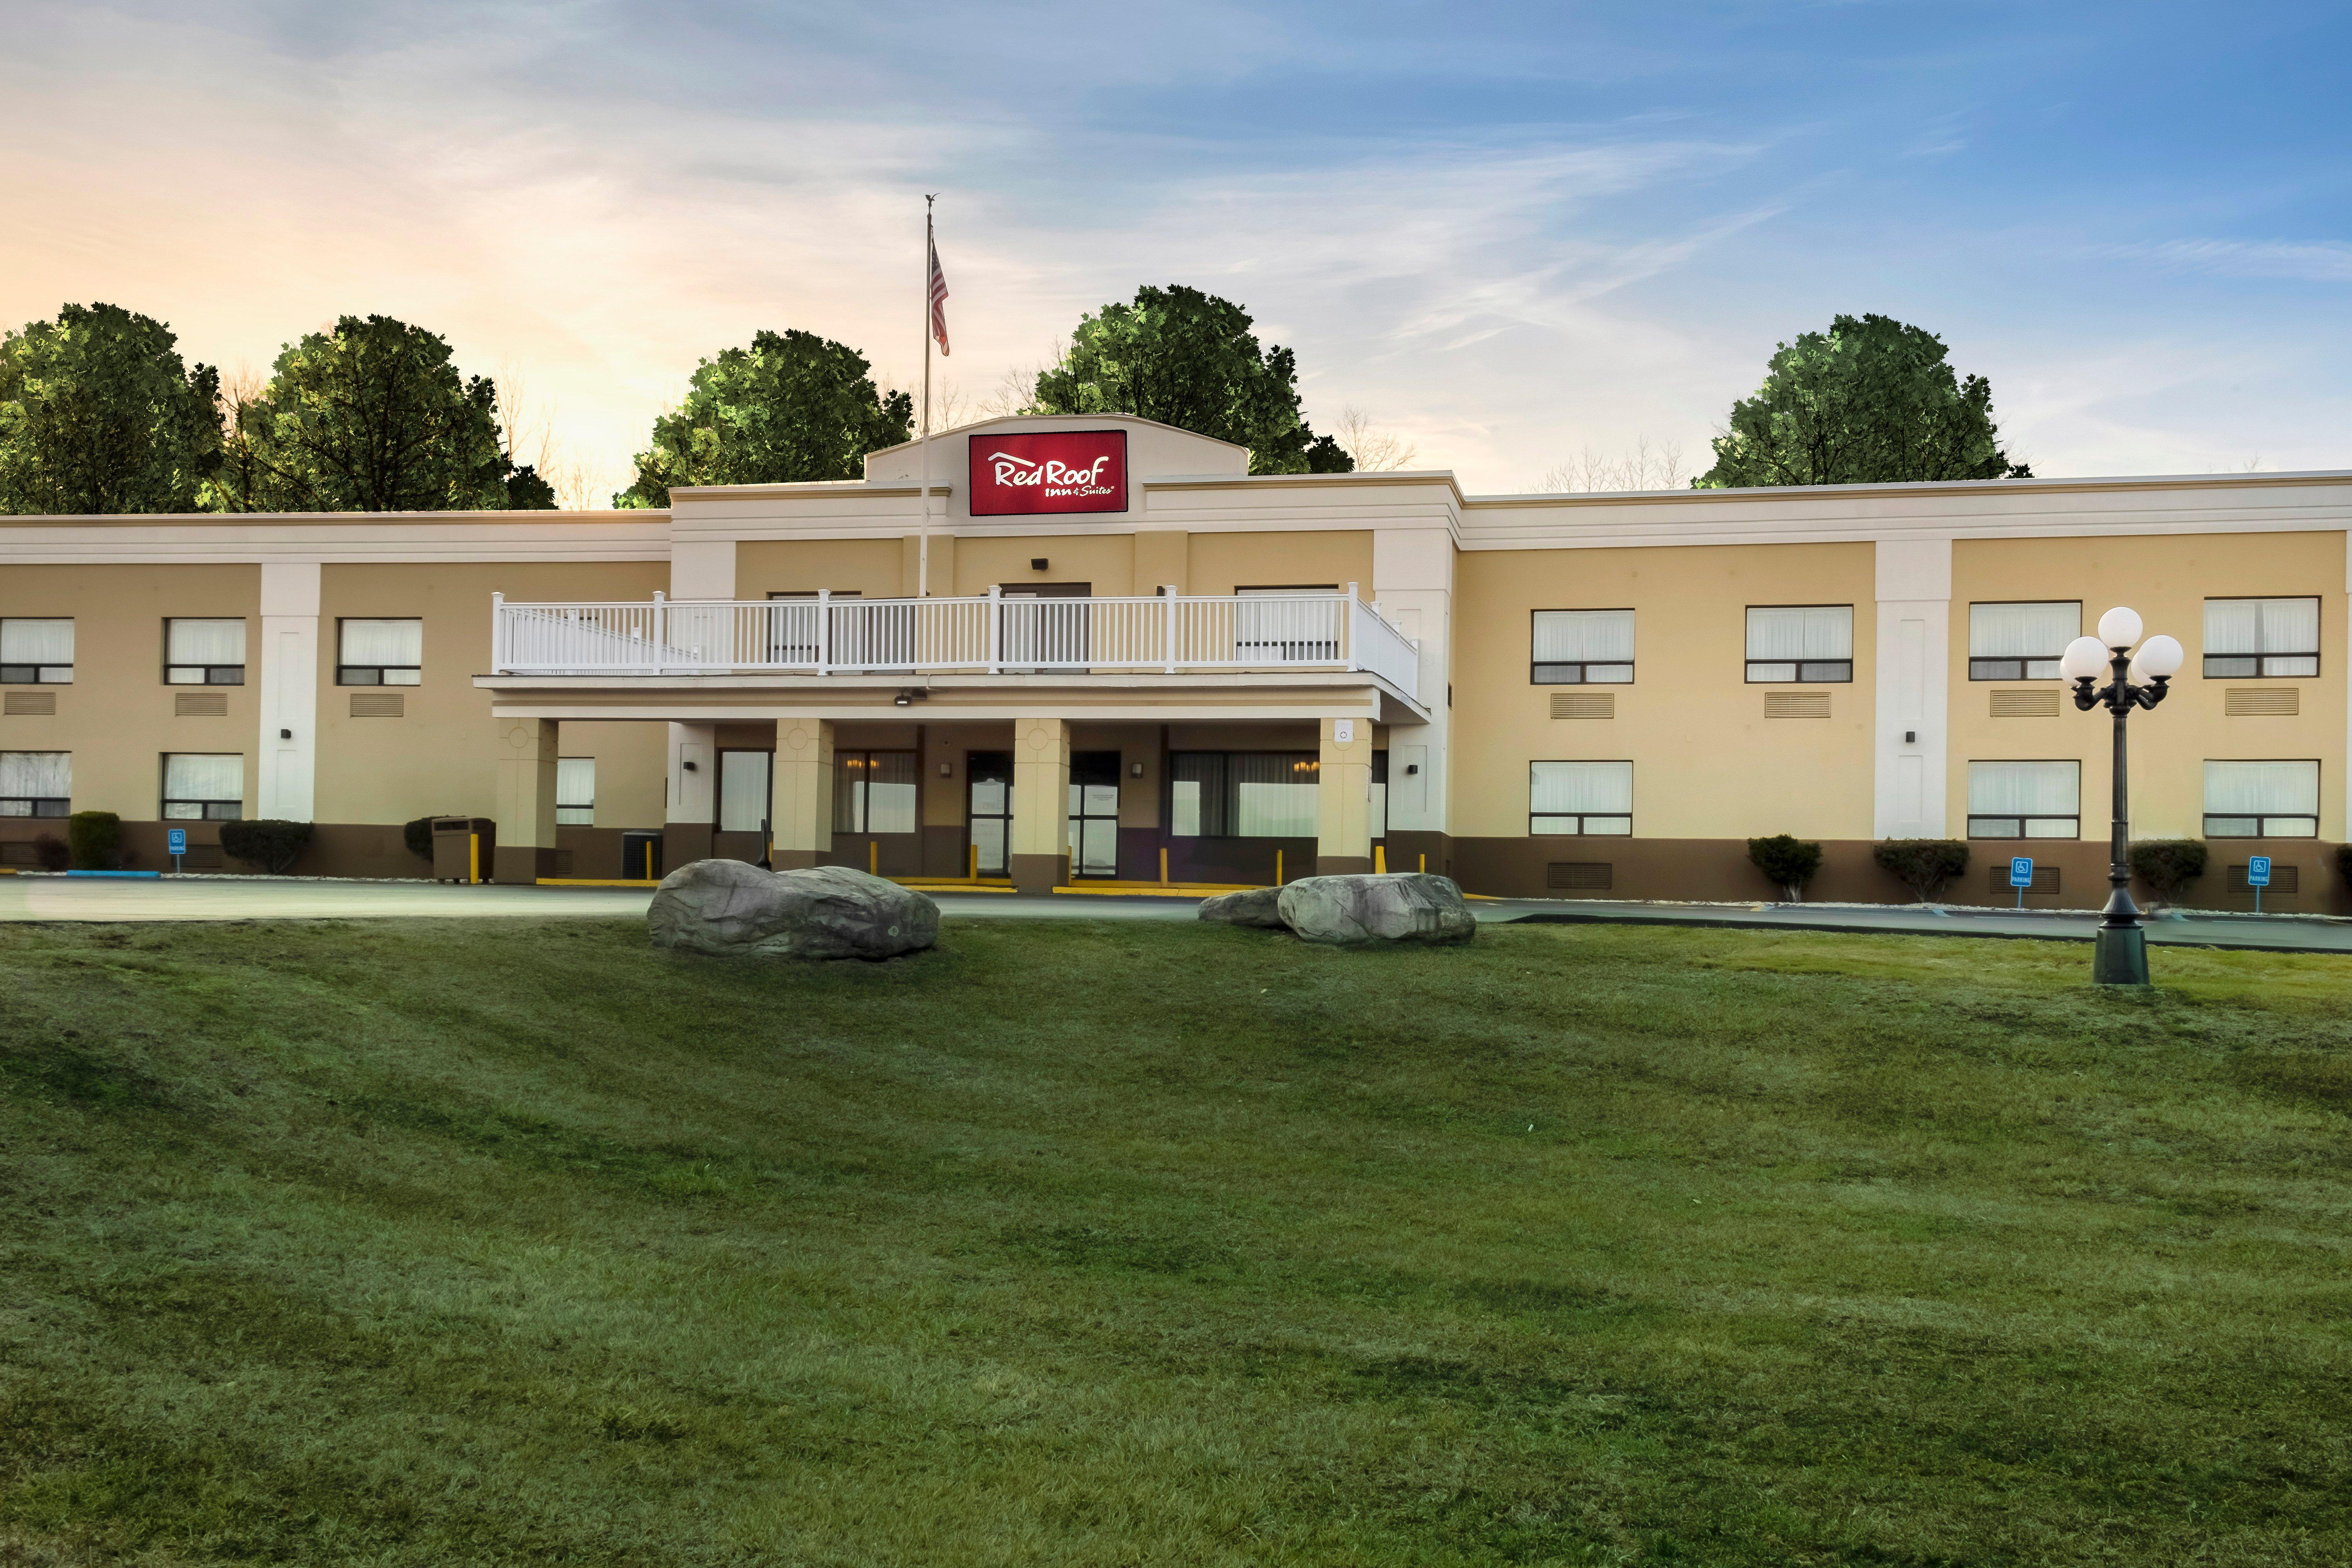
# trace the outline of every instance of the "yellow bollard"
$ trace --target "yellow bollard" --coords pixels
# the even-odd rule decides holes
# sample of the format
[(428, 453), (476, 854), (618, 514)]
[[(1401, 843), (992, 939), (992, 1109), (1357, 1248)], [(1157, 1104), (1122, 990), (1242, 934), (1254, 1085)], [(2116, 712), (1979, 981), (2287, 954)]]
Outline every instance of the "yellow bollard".
[(1426, 856), (1424, 852), (1419, 858), (1419, 868), (1422, 873), (1426, 873)]
[(1275, 884), (1278, 886), (1284, 885), (1284, 865), (1283, 857), (1284, 853), (1279, 847), (1277, 850)]
[(1169, 870), (1169, 858), (1168, 849), (1163, 846), (1159, 849), (1160, 881), (1163, 886), (1170, 882)]
[(878, 876), (878, 840), (869, 840), (869, 874)]
[(1385, 857), (1385, 845), (1375, 844), (1375, 874), (1386, 874)]
[(980, 878), (979, 866), (979, 847), (975, 844), (969, 847), (969, 879), (976, 883)]
[(469, 883), (478, 885), (480, 881), (479, 844), (479, 834), (470, 834), (469, 838)]

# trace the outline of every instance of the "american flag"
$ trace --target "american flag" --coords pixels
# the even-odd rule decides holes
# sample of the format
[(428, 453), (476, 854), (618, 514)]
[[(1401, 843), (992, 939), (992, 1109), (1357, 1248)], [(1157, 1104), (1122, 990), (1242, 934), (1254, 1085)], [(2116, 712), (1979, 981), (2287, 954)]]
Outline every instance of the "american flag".
[(937, 342), (942, 357), (950, 356), (949, 341), (944, 308), (949, 292), (940, 266), (935, 244), (926, 237), (929, 253), (929, 290), (931, 334)]

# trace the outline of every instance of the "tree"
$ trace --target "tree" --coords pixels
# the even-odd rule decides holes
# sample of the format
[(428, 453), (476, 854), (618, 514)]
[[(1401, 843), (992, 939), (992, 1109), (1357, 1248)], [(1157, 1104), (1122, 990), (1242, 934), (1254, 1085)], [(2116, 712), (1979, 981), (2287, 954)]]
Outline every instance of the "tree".
[(1539, 491), (1578, 493), (1655, 490), (1681, 489), (1685, 476), (1679, 442), (1664, 441), (1653, 450), (1648, 436), (1643, 433), (1619, 458), (1598, 454), (1589, 445), (1579, 458), (1572, 458), (1548, 470), (1538, 487)]
[(1278, 346), (1261, 351), (1248, 313), (1234, 303), (1185, 286), (1139, 288), (1132, 305), (1110, 304), (1082, 319), (1062, 362), (1037, 375), (1034, 411), (1048, 414), (1129, 413), (1249, 447), (1253, 474), (1353, 471), (1353, 459), (1329, 436), (1316, 436), (1301, 414), (1293, 351)]
[(193, 510), (221, 455), (221, 435), (215, 413), (218, 373), (206, 365), (184, 366), (173, 332), (158, 321), (103, 303), (63, 306), (55, 321), (35, 321), (0, 340), (0, 512), (25, 514), (106, 514)]
[(385, 316), (341, 317), (330, 331), (310, 334), (282, 350), (264, 389), (228, 410), (227, 451), (206, 500), (215, 510), (228, 511), (385, 511), (507, 509), (515, 467), (499, 441), (496, 385), (487, 377), (461, 378), (444, 338)]
[(616, 507), (666, 507), (671, 486), (796, 482), (858, 479), (866, 453), (905, 442), (911, 436), (912, 401), (906, 393), (878, 391), (864, 357), (844, 344), (795, 330), (756, 332), (749, 349), (730, 348), (698, 364), (683, 405), (656, 420), (649, 449), (635, 455), (635, 483), (614, 498)]
[(1802, 901), (1804, 887), (1818, 871), (1824, 857), (1821, 845), (1799, 840), (1787, 834), (1748, 839), (1748, 858), (1766, 878), (1787, 893), (1790, 901)]
[(1874, 863), (1904, 882), (1922, 903), (1934, 901), (1950, 883), (1965, 872), (1971, 855), (1966, 841), (1922, 839), (1901, 839), (1880, 842), (1873, 847)]
[(1957, 379), (1940, 338), (1885, 316), (1839, 316), (1826, 333), (1810, 332), (1779, 345), (1758, 393), (1733, 405), (1727, 430), (1713, 439), (1716, 462), (1693, 488), (1818, 485), (2032, 477), (2025, 464), (2013, 464), (2000, 446), (1989, 384), (1981, 375)]

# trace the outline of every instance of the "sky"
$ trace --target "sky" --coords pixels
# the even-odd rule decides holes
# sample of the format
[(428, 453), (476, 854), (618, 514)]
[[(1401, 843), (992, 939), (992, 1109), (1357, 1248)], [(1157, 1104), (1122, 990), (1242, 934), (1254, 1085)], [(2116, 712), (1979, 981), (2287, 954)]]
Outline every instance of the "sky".
[(944, 404), (968, 416), (1054, 353), (1082, 315), (1147, 283), (1192, 283), (1250, 310), (1263, 341), (1294, 348), (1309, 420), (1328, 429), (1352, 409), (1478, 494), (1538, 489), (1559, 472), (1676, 448), (1688, 473), (1780, 342), (1843, 313), (1888, 313), (1938, 333), (1962, 373), (1988, 375), (2007, 447), (2045, 477), (2352, 467), (2352, 5), (1948, 3), (1514, 5), (982, 5), (260, 3), (0, 0), (11, 87), (0, 178), (0, 323), (106, 300), (169, 322), (189, 358), (262, 375), (284, 342), (347, 313), (384, 312), (445, 334), (467, 373), (494, 374), (583, 495), (607, 496), (700, 358), (788, 326), (842, 340), (902, 387), (922, 375), (921, 195), (936, 192), (953, 354), (936, 368)]

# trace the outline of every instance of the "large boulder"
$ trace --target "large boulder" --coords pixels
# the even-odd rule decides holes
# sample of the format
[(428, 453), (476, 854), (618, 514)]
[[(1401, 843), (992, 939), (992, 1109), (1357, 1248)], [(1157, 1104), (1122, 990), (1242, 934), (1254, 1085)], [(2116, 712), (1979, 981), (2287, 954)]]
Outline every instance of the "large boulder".
[(1391, 942), (1445, 943), (1467, 942), (1475, 934), (1475, 921), (1457, 884), (1448, 878), (1423, 872), (1313, 877), (1292, 882), (1280, 890), (1277, 908), (1283, 923), (1303, 941), (1337, 944)]
[(1277, 907), (1281, 889), (1270, 888), (1246, 889), (1203, 899), (1198, 908), (1198, 918), (1205, 921), (1277, 930), (1286, 929)]
[(772, 873), (737, 859), (707, 859), (690, 863), (667, 875), (656, 890), (647, 917), (655, 945), (720, 956), (748, 955), (820, 959), (883, 959), (934, 946), (940, 915), (934, 900), (921, 893), (850, 868), (826, 867)]

